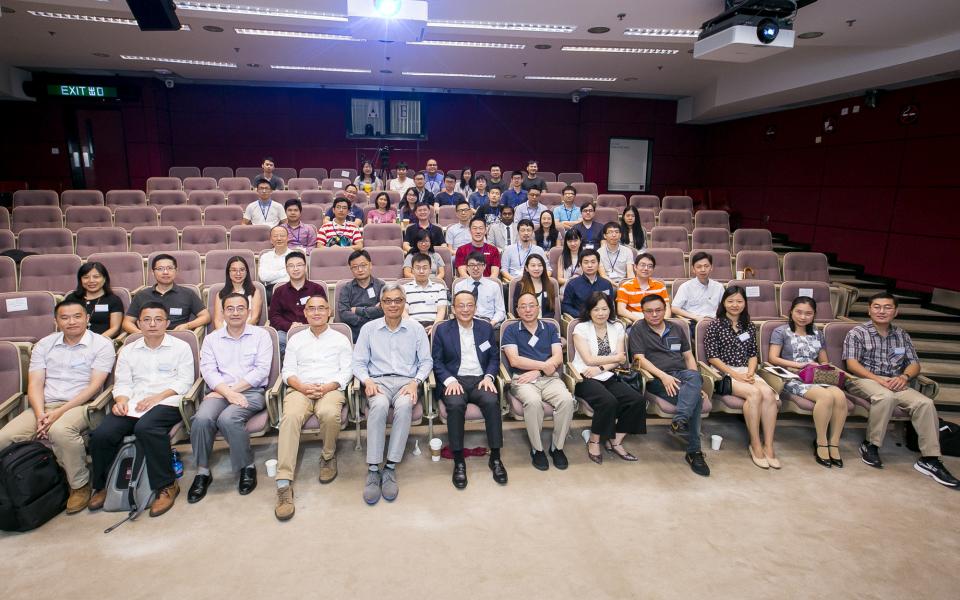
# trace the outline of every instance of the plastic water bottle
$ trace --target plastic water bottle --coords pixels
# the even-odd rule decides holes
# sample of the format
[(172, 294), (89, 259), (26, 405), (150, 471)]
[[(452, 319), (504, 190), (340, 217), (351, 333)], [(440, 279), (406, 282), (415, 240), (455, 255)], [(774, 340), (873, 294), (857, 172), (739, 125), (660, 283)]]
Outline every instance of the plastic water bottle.
[(172, 466), (175, 473), (176, 478), (181, 478), (183, 474), (183, 463), (180, 454), (176, 449), (172, 449)]

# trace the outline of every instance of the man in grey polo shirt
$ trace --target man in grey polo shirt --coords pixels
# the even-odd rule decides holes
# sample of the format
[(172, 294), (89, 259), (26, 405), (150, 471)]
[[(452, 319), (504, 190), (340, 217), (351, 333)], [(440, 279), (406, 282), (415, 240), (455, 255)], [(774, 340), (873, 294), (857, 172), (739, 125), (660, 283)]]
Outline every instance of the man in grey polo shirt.
[(0, 451), (13, 443), (31, 440), (35, 437), (49, 440), (58, 461), (64, 467), (71, 490), (67, 503), (67, 513), (72, 514), (85, 509), (91, 496), (90, 474), (87, 466), (83, 434), (88, 429), (84, 416), (87, 409), (85, 405), (100, 391), (114, 364), (115, 354), (112, 341), (87, 330), (88, 316), (83, 304), (73, 299), (59, 302), (55, 309), (55, 316), (59, 332), (44, 337), (33, 347), (30, 358), (27, 398), (31, 410), (25, 410), (0, 429)]
[(338, 286), (336, 304), (338, 320), (350, 326), (354, 343), (357, 339), (362, 326), (375, 319), (382, 317), (384, 313), (379, 301), (381, 291), (384, 285), (382, 280), (372, 277), (372, 261), (368, 252), (364, 250), (357, 250), (352, 253), (348, 259), (348, 264), (353, 274), (353, 279), (344, 286)]
[(169, 314), (169, 323), (168, 328), (174, 331), (189, 331), (208, 324), (210, 320), (209, 312), (194, 290), (176, 285), (177, 261), (173, 256), (166, 254), (159, 254), (152, 259), (150, 266), (157, 282), (154, 286), (142, 289), (134, 295), (123, 321), (123, 330), (129, 334), (142, 333), (136, 324), (142, 306), (150, 302), (159, 302), (165, 306)]

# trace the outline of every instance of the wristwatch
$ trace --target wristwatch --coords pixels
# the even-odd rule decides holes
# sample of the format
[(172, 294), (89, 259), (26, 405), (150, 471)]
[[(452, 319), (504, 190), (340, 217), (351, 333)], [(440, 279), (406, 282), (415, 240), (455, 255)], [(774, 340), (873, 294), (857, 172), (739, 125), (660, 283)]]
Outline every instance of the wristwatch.
[(415, 377), (414, 380), (417, 384), (417, 385), (421, 385), (423, 382), (423, 380)]

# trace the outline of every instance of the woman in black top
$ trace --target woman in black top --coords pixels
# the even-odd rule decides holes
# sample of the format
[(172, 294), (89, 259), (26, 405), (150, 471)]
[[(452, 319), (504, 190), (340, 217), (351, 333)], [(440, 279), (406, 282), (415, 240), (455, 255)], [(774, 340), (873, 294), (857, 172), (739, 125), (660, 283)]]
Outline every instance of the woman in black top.
[(65, 299), (77, 301), (84, 305), (90, 318), (88, 328), (93, 332), (108, 338), (114, 338), (120, 333), (124, 310), (122, 302), (119, 297), (112, 293), (109, 282), (109, 275), (105, 266), (99, 262), (87, 262), (80, 267), (77, 274), (77, 287), (74, 291), (67, 295)]
[(418, 200), (417, 192), (415, 186), (406, 190), (397, 209), (397, 211), (399, 218), (407, 220), (412, 223), (416, 222), (415, 210), (417, 206)]
[[(733, 395), (744, 399), (743, 412), (750, 440), (749, 450), (752, 460), (758, 467), (779, 469), (781, 465), (775, 454), (773, 443), (779, 404), (778, 396), (767, 383), (757, 376), (758, 358), (757, 327), (750, 321), (745, 290), (738, 286), (730, 286), (724, 292), (714, 321), (709, 324), (704, 335), (704, 349), (709, 363), (732, 381)], [(764, 435), (761, 441), (761, 425)]]
[(541, 309), (539, 318), (556, 318), (555, 309), (558, 300), (553, 285), (553, 279), (547, 274), (546, 262), (542, 256), (535, 254), (531, 254), (526, 259), (521, 280), (514, 294), (514, 300), (513, 313), (517, 314), (517, 304), (521, 296), (527, 292), (537, 297)]
[(552, 213), (548, 210), (540, 214), (539, 226), (535, 234), (535, 243), (547, 253), (553, 248), (558, 245), (559, 233)]

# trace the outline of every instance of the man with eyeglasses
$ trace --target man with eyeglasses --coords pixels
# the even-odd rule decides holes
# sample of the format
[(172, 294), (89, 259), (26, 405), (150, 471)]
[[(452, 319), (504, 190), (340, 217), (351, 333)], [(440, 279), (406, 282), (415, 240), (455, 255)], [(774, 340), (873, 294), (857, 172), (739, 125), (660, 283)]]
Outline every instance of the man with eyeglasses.
[(933, 400), (913, 387), (921, 372), (921, 366), (909, 333), (892, 323), (898, 314), (898, 299), (890, 292), (879, 292), (868, 300), (869, 322), (852, 328), (845, 337), (842, 356), (847, 370), (853, 375), (846, 383), (846, 389), (860, 398), (869, 398), (871, 403), (865, 438), (858, 449), (863, 463), (879, 469), (883, 467), (879, 454), (891, 418), (896, 407), (906, 411), (917, 434), (921, 457), (914, 463), (914, 469), (947, 487), (957, 488), (960, 483), (940, 461), (941, 453), (938, 415)]
[(482, 252), (476, 251), (468, 256), (465, 267), (466, 277), (457, 282), (454, 288), (454, 294), (464, 291), (471, 293), (476, 299), (476, 316), (489, 321), (494, 328), (498, 328), (506, 317), (503, 293), (500, 284), (492, 279), (484, 277), (485, 263), (485, 257)]
[(470, 232), (471, 242), (460, 247), (455, 254), (454, 263), (458, 276), (463, 277), (467, 276), (466, 265), (469, 256), (475, 252), (479, 252), (484, 256), (485, 268), (483, 276), (496, 279), (500, 273), (500, 251), (493, 245), (485, 241), (487, 229), (485, 221), (478, 217), (473, 217), (470, 221)]
[(361, 249), (363, 245), (362, 232), (357, 224), (348, 220), (351, 203), (347, 198), (340, 197), (335, 199), (332, 207), (333, 215), (333, 220), (329, 221), (319, 228), (317, 235), (317, 247), (349, 247), (356, 251)]
[(265, 181), (260, 181), (255, 188), (258, 196), (258, 200), (251, 202), (246, 206), (242, 220), (242, 224), (247, 225), (268, 225), (272, 227), (277, 225), (285, 220), (285, 215), (284, 206), (277, 202), (271, 199), (273, 188), (269, 182)]
[(447, 289), (444, 284), (430, 279), (432, 260), (427, 254), (418, 253), (413, 255), (411, 263), (414, 279), (403, 284), (403, 288), (406, 295), (406, 305), (405, 316), (422, 324), (429, 335), (432, 328), (446, 318), (447, 306)]
[(426, 185), (426, 177), (424, 173), (416, 173), (414, 177), (414, 186), (416, 190), (417, 198), (417, 202), (431, 206), (434, 204), (434, 194)]
[(639, 253), (635, 259), (635, 277), (623, 281), (619, 287), (616, 295), (617, 315), (631, 323), (644, 319), (641, 302), (646, 296), (656, 295), (663, 299), (666, 306), (664, 318), (672, 317), (670, 309), (670, 297), (663, 282), (652, 277), (656, 263), (655, 257), (649, 253)]
[(507, 247), (504, 252), (503, 256), (501, 276), (507, 282), (522, 276), (524, 265), (531, 254), (539, 255), (543, 260), (544, 264), (548, 265), (546, 272), (550, 273), (549, 261), (543, 249), (534, 243), (534, 222), (528, 219), (523, 219), (518, 223), (517, 228), (519, 238), (518, 242)]
[(232, 471), (239, 474), (238, 490), (241, 496), (249, 494), (257, 485), (256, 466), (246, 427), (247, 421), (265, 408), (265, 394), (273, 357), (273, 345), (271, 337), (265, 329), (248, 323), (249, 301), (243, 294), (232, 293), (221, 301), (226, 325), (204, 336), (200, 357), (200, 371), (206, 386), (207, 393), (193, 418), (190, 433), (191, 444), (197, 467), (197, 474), (188, 492), (187, 502), (196, 503), (204, 498), (212, 480), (209, 461), (218, 429), (229, 445)]
[(372, 261), (368, 252), (362, 250), (353, 252), (348, 259), (348, 264), (353, 276), (352, 280), (344, 286), (338, 286), (336, 297), (338, 320), (349, 325), (353, 336), (353, 341), (357, 340), (362, 326), (371, 321), (382, 317), (384, 313), (379, 301), (381, 291), (385, 285), (383, 281), (372, 276)]
[(445, 238), (447, 246), (450, 250), (454, 255), (460, 247), (471, 242), (471, 235), (469, 227), (473, 211), (472, 211), (468, 202), (464, 200), (459, 200), (456, 205), (456, 215), (459, 222), (449, 226), (446, 231)]
[[(358, 228), (362, 228), (364, 219), (364, 213), (362, 209), (357, 206), (358, 192), (358, 187), (354, 184), (350, 183), (345, 186), (342, 197), (348, 201), (348, 208), (344, 218), (347, 222), (351, 222)], [(324, 224), (329, 223), (337, 218), (336, 211), (336, 199), (334, 203), (324, 214)]]
[(576, 189), (571, 185), (566, 185), (562, 191), (562, 204), (554, 208), (553, 213), (557, 226), (562, 226), (568, 228), (574, 227), (581, 222), (581, 209), (575, 205)]
[(156, 281), (155, 285), (142, 289), (134, 295), (123, 321), (123, 330), (129, 334), (142, 333), (136, 324), (142, 307), (151, 302), (159, 302), (168, 310), (168, 326), (175, 331), (189, 331), (208, 324), (210, 320), (209, 312), (194, 289), (180, 286), (175, 283), (177, 272), (177, 260), (169, 254), (158, 254), (151, 259), (150, 267)]
[(275, 287), (269, 307), (269, 323), (278, 333), (280, 352), (282, 356), (285, 350), (287, 333), (294, 323), (305, 323), (303, 307), (311, 296), (318, 295), (326, 297), (326, 289), (321, 285), (307, 279), (306, 257), (301, 251), (292, 251), (285, 258), (285, 265), (289, 281)]
[(561, 306), (562, 314), (573, 319), (578, 319), (582, 317), (582, 312), (588, 298), (595, 292), (601, 292), (612, 298), (614, 294), (614, 288), (610, 282), (599, 275), (600, 255), (596, 250), (584, 250), (579, 255), (578, 259), (582, 274), (569, 280), (565, 287)]
[(444, 178), (442, 173), (438, 171), (438, 164), (436, 160), (431, 158), (427, 160), (425, 172), (423, 173), (424, 179), (424, 184), (427, 191), (434, 195), (438, 194), (440, 192), (443, 185)]
[(540, 190), (536, 188), (531, 188), (527, 193), (527, 199), (525, 203), (515, 206), (515, 212), (517, 217), (520, 221), (529, 220), (534, 223), (539, 223), (541, 214), (545, 212), (549, 212), (549, 208), (539, 203), (539, 199), (541, 194)]
[(599, 250), (600, 244), (602, 240), (602, 230), (603, 224), (599, 224), (594, 221), (596, 206), (593, 202), (588, 202), (583, 205), (580, 210), (580, 214), (581, 222), (572, 227), (581, 234), (581, 248), (585, 250), (590, 249)]
[[(395, 283), (382, 286), (379, 299), (383, 309), (383, 316), (363, 325), (354, 351), (352, 367), (354, 375), (362, 382), (367, 404), (367, 455), (368, 471), (363, 493), (364, 501), (370, 505), (377, 503), (381, 496), (388, 501), (395, 500), (399, 492), (396, 476), (396, 465), (402, 460), (411, 423), (414, 405), (418, 402), (421, 385), (428, 376), (433, 366), (428, 337), (423, 327), (411, 320), (403, 318), (406, 298), (402, 287)], [(386, 462), (383, 466), (388, 411), (392, 406), (394, 413)]]
[(443, 180), (443, 189), (435, 194), (434, 205), (436, 209), (440, 206), (455, 206), (466, 199), (463, 194), (455, 190), (456, 183), (456, 179), (453, 175), (448, 173)]
[(281, 522), (292, 518), (295, 512), (293, 485), (302, 428), (311, 415), (316, 416), (323, 441), (319, 467), (319, 483), (330, 484), (337, 476), (336, 444), (341, 427), (342, 408), (346, 401), (345, 392), (353, 376), (351, 368), (352, 345), (347, 337), (329, 326), (332, 310), (325, 297), (317, 295), (309, 298), (304, 308), (309, 329), (299, 331), (291, 336), (286, 350), (281, 377), (289, 388), (283, 398), (283, 415), (279, 424), (276, 517)]

